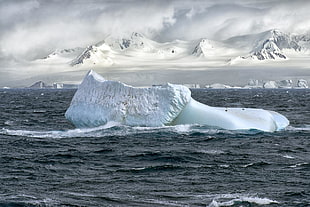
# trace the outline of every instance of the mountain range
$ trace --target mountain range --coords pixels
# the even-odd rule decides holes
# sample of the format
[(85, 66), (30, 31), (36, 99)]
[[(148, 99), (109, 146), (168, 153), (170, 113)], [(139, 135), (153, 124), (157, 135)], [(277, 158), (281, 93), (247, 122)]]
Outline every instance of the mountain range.
[(134, 64), (138, 63), (170, 61), (196, 61), (211, 62), (215, 60), (219, 60), (223, 63), (232, 65), (236, 64), (264, 62), (269, 61), (283, 61), (296, 56), (300, 55), (304, 56), (310, 54), (310, 34), (305, 34), (299, 35), (287, 33), (275, 29), (260, 33), (233, 37), (223, 41), (216, 41), (204, 38), (197, 40), (187, 41), (177, 40), (170, 42), (162, 43), (149, 39), (141, 34), (134, 32), (129, 37), (117, 38), (109, 36), (97, 43), (84, 48), (80, 47), (71, 49), (67, 49), (57, 50), (40, 60), (39, 61), (47, 62), (51, 63), (56, 62), (62, 62), (70, 65), (74, 67), (79, 66), (108, 66), (120, 64)]

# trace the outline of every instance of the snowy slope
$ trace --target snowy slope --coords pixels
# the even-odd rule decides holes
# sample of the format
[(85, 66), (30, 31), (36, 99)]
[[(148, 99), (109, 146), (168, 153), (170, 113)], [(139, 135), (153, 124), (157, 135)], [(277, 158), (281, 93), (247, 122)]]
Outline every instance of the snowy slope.
[(75, 48), (63, 49), (57, 49), (53, 52), (46, 56), (40, 59), (36, 60), (36, 62), (43, 63), (67, 63), (80, 54), (83, 50), (83, 48), (79, 47)]
[(137, 57), (142, 56), (145, 58), (151, 57), (151, 59), (155, 58), (169, 58), (176, 57), (187, 52), (187, 46), (184, 46), (184, 42), (176, 40), (176, 41), (165, 43), (160, 43), (147, 38), (143, 35), (135, 32), (128, 38), (114, 38), (110, 36), (104, 40), (112, 49), (117, 52), (121, 55), (124, 55), (133, 57)]
[(302, 47), (298, 45), (298, 44), (290, 34), (286, 34), (277, 30), (270, 30), (272, 31), (265, 32), (265, 38), (261, 40), (258, 44), (253, 50), (250, 56), (252, 58), (257, 58), (258, 60), (275, 59), (287, 59), (286, 55), (283, 51), (284, 49), (289, 50), (300, 51)]
[(217, 44), (216, 42), (211, 40), (205, 39), (201, 39), (201, 40), (196, 46), (192, 54), (196, 56), (207, 56), (214, 55), (216, 54)]
[(176, 40), (172, 42), (165, 43), (161, 43), (151, 40), (147, 38), (141, 34), (134, 32), (130, 37), (116, 38), (109, 36), (95, 45), (91, 45), (86, 48), (82, 53), (72, 60), (71, 65), (73, 66), (77, 65), (90, 66), (98, 65), (103, 66), (108, 66), (114, 64), (126, 64), (156, 60), (170, 60), (175, 58), (179, 58), (186, 57), (191, 55), (192, 47), (189, 42)]
[(46, 57), (44, 60), (48, 64), (61, 62), (68, 63), (72, 66), (80, 66), (91, 67), (96, 66), (101, 67), (105, 67), (113, 65), (119, 65), (123, 66), (130, 65), (170, 64), (188, 64), (197, 61), (198, 64), (217, 65), (238, 64), (253, 64), (274, 61), (280, 61), (301, 56), (306, 57), (310, 54), (310, 34), (301, 35), (291, 34), (282, 32), (278, 30), (270, 30), (262, 33), (233, 37), (224, 41), (216, 41), (204, 38), (198, 40), (186, 41), (177, 40), (170, 42), (162, 43), (149, 39), (143, 35), (136, 32), (123, 37), (118, 37), (108, 36), (96, 44), (88, 46), (84, 49), (80, 48), (71, 49), (57, 50)]
[(157, 43), (153, 41), (148, 39), (141, 34), (135, 32), (128, 38), (114, 38), (110, 36), (104, 40), (108, 46), (109, 45), (113, 50), (119, 51), (134, 50), (146, 52), (151, 52), (155, 50), (155, 46), (153, 46)]
[(226, 43), (232, 45), (236, 48), (240, 48), (240, 51), (246, 53), (232, 60), (234, 61), (244, 59), (242, 60), (250, 59), (263, 61), (261, 60), (284, 60), (289, 58), (287, 53), (294, 52), (301, 52), (303, 46), (298, 44), (299, 42), (294, 35), (284, 33), (278, 30), (270, 30), (262, 33), (247, 35), (243, 36), (235, 37), (226, 40)]
[(103, 41), (99, 43), (98, 43), (95, 45), (88, 46), (81, 54), (74, 59), (72, 60), (71, 64), (72, 66), (82, 64), (86, 64), (90, 65), (99, 64), (104, 66), (105, 65), (112, 65), (113, 63), (112, 56), (113, 58), (113, 52), (111, 48)]
[(220, 42), (203, 38), (196, 45), (193, 51), (192, 50), (192, 55), (209, 59), (222, 57), (226, 57), (233, 56), (239, 53), (238, 52), (238, 51), (230, 46), (230, 45)]

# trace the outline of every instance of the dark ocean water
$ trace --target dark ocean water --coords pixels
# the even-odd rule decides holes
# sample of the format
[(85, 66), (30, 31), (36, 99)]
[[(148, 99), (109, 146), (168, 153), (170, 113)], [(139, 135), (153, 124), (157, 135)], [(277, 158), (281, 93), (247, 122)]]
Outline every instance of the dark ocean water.
[(76, 129), (63, 117), (75, 90), (0, 90), (0, 206), (215, 206), (310, 206), (310, 90), (277, 90), (193, 90), (193, 97), (198, 101), (214, 106), (241, 107), (253, 107), (274, 110), (286, 116), (291, 123), (287, 130), (273, 133), (254, 131), (234, 131), (211, 129), (205, 126), (182, 126), (154, 128), (121, 126), (111, 123), (109, 125), (90, 129)]

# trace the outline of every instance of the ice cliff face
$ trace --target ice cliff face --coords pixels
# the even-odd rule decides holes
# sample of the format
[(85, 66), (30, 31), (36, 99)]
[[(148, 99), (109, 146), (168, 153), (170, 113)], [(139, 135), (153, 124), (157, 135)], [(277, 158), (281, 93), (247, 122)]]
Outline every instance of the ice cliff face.
[(91, 127), (103, 125), (109, 121), (115, 121), (126, 125), (143, 126), (161, 126), (169, 124), (175, 119), (191, 98), (191, 94), (189, 89), (183, 86), (170, 84), (161, 87), (145, 88), (135, 88), (119, 82), (111, 81), (107, 81), (93, 71), (90, 71), (86, 76), (80, 86), (73, 98), (70, 106), (65, 114), (66, 118), (72, 122), (76, 127)]

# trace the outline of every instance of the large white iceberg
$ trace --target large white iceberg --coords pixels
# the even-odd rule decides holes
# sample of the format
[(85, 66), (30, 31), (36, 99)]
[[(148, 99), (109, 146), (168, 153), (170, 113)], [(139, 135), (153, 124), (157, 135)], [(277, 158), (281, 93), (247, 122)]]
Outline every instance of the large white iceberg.
[(276, 112), (260, 109), (238, 108), (230, 108), (212, 107), (198, 102), (191, 98), (191, 92), (187, 87), (180, 85), (168, 84), (159, 87), (145, 88), (136, 88), (119, 82), (106, 80), (102, 77), (93, 71), (89, 71), (74, 96), (70, 106), (67, 110), (65, 116), (70, 121), (77, 127), (94, 127), (106, 124), (108, 122), (112, 121), (131, 126), (162, 126), (184, 124), (198, 124), (231, 130), (245, 130), (254, 129), (271, 132), (283, 129), (290, 123), (284, 116)]

